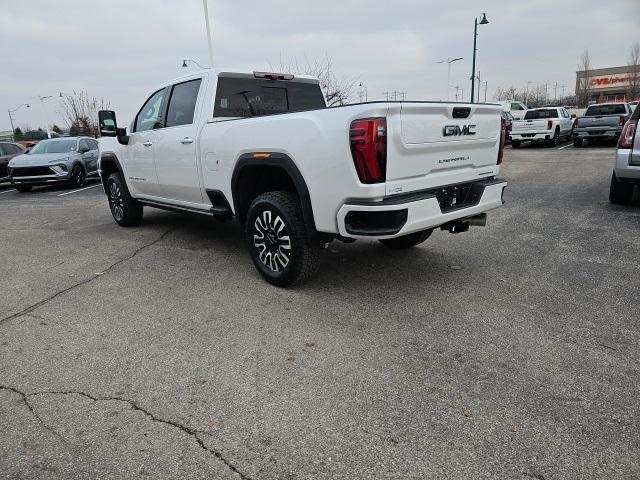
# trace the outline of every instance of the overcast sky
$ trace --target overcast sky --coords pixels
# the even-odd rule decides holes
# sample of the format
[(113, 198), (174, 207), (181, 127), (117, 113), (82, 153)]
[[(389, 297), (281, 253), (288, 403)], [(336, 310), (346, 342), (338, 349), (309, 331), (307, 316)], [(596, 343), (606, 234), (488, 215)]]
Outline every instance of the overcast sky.
[[(479, 27), (477, 68), (488, 82), (488, 100), (499, 86), (522, 88), (528, 82), (567, 85), (566, 93), (573, 91), (578, 56), (588, 46), (594, 68), (625, 65), (630, 44), (640, 40), (640, 0), (598, 0), (474, 1), (450, 2), (423, 0), (325, 0), (321, 2), (270, 0), (266, 2), (208, 0), (213, 24), (214, 66), (256, 71), (297, 59), (299, 63), (329, 57), (337, 75), (368, 84), (369, 100), (384, 99), (383, 91), (404, 91), (410, 100), (446, 100), (447, 68), (434, 62), (451, 57), (465, 57), (452, 66), (451, 84), (464, 88), (465, 100), (469, 97), (474, 17), (486, 12), (490, 24)], [(120, 0), (102, 1), (68, 0), (19, 2), (4, 0), (0, 12), (0, 44), (3, 50), (0, 72), (0, 130), (10, 130), (7, 110), (27, 101), (32, 105), (15, 113), (17, 126), (43, 126), (43, 112), (36, 95), (56, 95), (61, 91), (85, 90), (92, 96), (105, 97), (122, 120), (129, 120), (156, 84), (185, 73), (180, 67), (182, 58), (194, 58), (204, 65), (209, 64), (202, 0)], [(63, 125), (58, 98), (44, 100), (48, 120)]]

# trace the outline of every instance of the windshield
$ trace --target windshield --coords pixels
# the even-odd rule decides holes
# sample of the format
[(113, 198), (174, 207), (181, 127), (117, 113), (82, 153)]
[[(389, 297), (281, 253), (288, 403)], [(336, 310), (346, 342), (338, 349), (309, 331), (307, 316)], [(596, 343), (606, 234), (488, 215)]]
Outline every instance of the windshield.
[(596, 105), (588, 107), (585, 113), (585, 116), (594, 116), (617, 115), (624, 115), (627, 113), (624, 104), (611, 104), (607, 105)]
[(65, 140), (45, 140), (41, 141), (33, 147), (29, 153), (32, 154), (63, 153), (76, 151), (76, 140)]
[(528, 110), (524, 117), (525, 120), (540, 119), (554, 118), (558, 118), (558, 113), (556, 109), (540, 109), (538, 110)]

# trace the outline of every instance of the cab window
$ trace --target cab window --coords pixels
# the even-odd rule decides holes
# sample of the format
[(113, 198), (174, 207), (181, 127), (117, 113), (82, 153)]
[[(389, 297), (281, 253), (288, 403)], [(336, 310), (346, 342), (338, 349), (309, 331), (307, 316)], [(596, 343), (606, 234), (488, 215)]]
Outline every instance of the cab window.
[(192, 124), (199, 90), (202, 79), (197, 79), (174, 85), (172, 91), (169, 101), (166, 122), (166, 127), (171, 127)]
[(134, 131), (137, 132), (146, 131), (163, 127), (162, 114), (162, 107), (166, 89), (163, 88), (152, 95), (145, 103), (137, 115), (135, 120)]
[(520, 103), (512, 103), (511, 106), (511, 110), (524, 110), (524, 109)]

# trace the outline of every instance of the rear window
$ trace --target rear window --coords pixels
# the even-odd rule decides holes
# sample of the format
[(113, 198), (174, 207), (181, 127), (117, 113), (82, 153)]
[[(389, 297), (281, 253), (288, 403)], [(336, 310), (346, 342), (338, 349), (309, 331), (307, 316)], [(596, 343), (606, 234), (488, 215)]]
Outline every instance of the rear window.
[(214, 117), (250, 117), (302, 111), (325, 108), (326, 104), (319, 85), (315, 83), (306, 83), (302, 82), (245, 78), (219, 77), (214, 110)]
[(627, 112), (624, 104), (611, 104), (607, 105), (597, 105), (588, 107), (585, 113), (585, 116), (594, 116), (617, 115), (625, 115)]
[(529, 120), (537, 119), (558, 118), (558, 113), (557, 109), (542, 109), (540, 110), (528, 110), (525, 114), (524, 119)]
[(640, 117), (640, 108), (638, 107), (636, 107), (631, 117), (633, 119), (639, 119)]

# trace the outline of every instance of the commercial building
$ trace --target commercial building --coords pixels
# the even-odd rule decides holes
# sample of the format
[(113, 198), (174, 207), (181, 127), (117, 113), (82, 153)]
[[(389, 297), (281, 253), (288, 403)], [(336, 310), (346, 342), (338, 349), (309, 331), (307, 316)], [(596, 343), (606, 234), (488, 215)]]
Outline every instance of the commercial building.
[(616, 67), (596, 69), (576, 72), (576, 94), (587, 91), (589, 103), (598, 103), (618, 101), (631, 101), (640, 99), (640, 67), (626, 66), (621, 67)]

